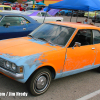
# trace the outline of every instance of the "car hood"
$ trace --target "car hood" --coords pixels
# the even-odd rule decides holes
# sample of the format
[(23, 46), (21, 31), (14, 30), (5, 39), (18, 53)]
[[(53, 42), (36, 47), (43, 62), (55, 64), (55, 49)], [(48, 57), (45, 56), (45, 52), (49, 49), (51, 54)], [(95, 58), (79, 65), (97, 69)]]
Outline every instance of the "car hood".
[(35, 54), (40, 53), (47, 52), (48, 51), (55, 50), (54, 46), (46, 45), (49, 44), (43, 41), (38, 40), (34, 40), (34, 39), (27, 37), (23, 37), (25, 38), (21, 38), (9, 39), (0, 41), (0, 55), (4, 54), (8, 54), (12, 56), (21, 56), (21, 57)]

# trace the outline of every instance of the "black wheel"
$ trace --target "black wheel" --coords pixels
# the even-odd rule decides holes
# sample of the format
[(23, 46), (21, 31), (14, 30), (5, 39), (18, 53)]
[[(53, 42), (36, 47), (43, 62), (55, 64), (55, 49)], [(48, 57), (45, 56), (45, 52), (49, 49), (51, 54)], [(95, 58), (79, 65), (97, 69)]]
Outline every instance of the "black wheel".
[(60, 20), (55, 20), (60, 22), (62, 21)]
[(97, 69), (97, 72), (100, 73), (100, 65)]
[(41, 69), (37, 71), (36, 72), (36, 73), (31, 76), (27, 83), (27, 87), (29, 91), (32, 95), (37, 96), (43, 94), (45, 91), (46, 93), (46, 91), (50, 85), (51, 81), (51, 73), (48, 69), (44, 68)]

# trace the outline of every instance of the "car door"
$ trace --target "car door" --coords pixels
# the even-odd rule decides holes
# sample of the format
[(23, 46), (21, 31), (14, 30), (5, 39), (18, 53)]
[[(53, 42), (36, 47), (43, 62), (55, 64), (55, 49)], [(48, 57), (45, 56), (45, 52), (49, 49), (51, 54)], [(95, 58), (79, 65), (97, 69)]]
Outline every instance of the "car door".
[[(28, 27), (23, 17), (21, 16), (5, 16), (0, 23), (0, 39), (14, 38), (17, 37), (26, 36), (28, 33)], [(6, 26), (7, 23), (11, 24), (8, 26)]]
[(97, 53), (94, 65), (98, 66), (99, 68), (100, 64), (100, 31), (98, 30), (93, 30), (93, 44), (95, 45), (97, 52)]
[[(95, 45), (93, 45), (93, 39), (92, 30), (79, 30), (78, 32), (72, 41), (67, 49), (65, 63), (63, 72), (64, 70), (64, 72), (68, 72), (70, 73), (66, 73), (70, 75), (71, 74), (76, 73), (90, 69), (92, 69), (94, 64), (94, 61), (96, 56), (96, 52)], [(78, 47), (74, 45), (75, 43), (76, 42), (81, 43), (81, 45), (82, 46)]]

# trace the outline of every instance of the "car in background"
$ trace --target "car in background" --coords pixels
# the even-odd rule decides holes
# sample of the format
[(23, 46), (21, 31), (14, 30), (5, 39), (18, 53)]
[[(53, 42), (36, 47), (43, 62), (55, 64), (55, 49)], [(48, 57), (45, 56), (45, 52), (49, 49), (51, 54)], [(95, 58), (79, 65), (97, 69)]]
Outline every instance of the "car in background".
[(13, 13), (7, 12), (9, 13), (5, 12), (1, 12), (0, 15), (0, 40), (5, 39), (19, 37), (26, 36), (35, 29), (39, 26), (40, 26), (40, 23), (39, 23), (33, 19), (28, 16), (17, 13)]
[(85, 11), (77, 10), (79, 11), (74, 11), (73, 14), (74, 17), (78, 17), (76, 16), (80, 17), (84, 17)]
[(97, 15), (92, 18), (92, 22), (100, 22), (100, 14)]
[[(100, 14), (100, 11), (92, 11), (94, 12), (89, 12), (89, 18), (93, 18), (92, 17), (97, 15)], [(88, 12), (85, 12), (84, 16), (87, 17), (88, 17)]]
[[(36, 29), (32, 32), (26, 37), (17, 38), (4, 40), (0, 41), (0, 73), (3, 74), (12, 79), (22, 83), (26, 83), (26, 85), (30, 93), (35, 96), (38, 96), (46, 92), (50, 85), (51, 81), (60, 78), (75, 74), (97, 68), (97, 70), (100, 74), (100, 28), (95, 26), (91, 25), (69, 22), (48, 22), (43, 24)], [(65, 91), (69, 91), (68, 89)], [(59, 88), (59, 83), (58, 86)]]
[(13, 13), (20, 13), (20, 14), (24, 11), (14, 10), (2, 10), (1, 12)]
[(72, 13), (72, 11), (68, 10), (62, 10), (59, 12), (58, 13), (64, 16), (70, 16)]
[[(42, 23), (46, 21), (63, 21), (63, 17), (53, 17), (50, 15), (48, 15), (50, 14), (44, 11), (34, 11), (30, 14), (28, 14), (28, 16), (29, 16), (35, 20), (40, 23)], [(28, 12), (30, 13), (30, 11)], [(25, 14), (24, 12), (23, 14)], [(26, 14), (27, 14), (27, 13), (26, 12)]]
[(12, 7), (8, 5), (0, 5), (0, 10), (12, 10)]

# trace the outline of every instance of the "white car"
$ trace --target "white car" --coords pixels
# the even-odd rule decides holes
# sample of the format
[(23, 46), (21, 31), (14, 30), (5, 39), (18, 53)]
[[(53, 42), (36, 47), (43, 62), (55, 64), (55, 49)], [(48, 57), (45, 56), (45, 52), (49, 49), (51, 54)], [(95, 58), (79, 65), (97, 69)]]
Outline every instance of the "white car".
[(50, 15), (51, 14), (44, 12), (46, 11), (30, 11), (32, 10), (28, 11), (22, 14), (25, 14), (29, 16), (40, 23), (42, 23), (48, 21), (63, 21), (63, 17), (54, 17)]

